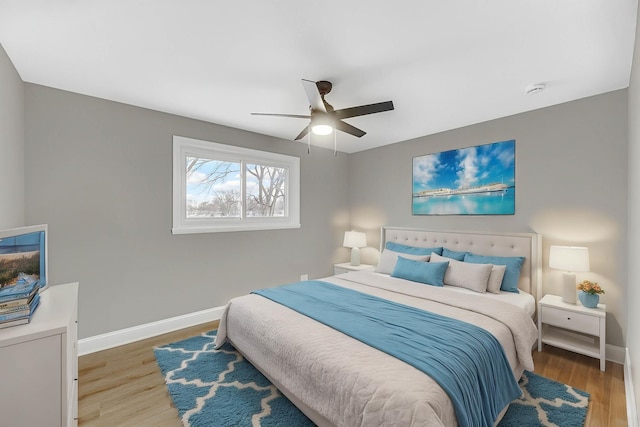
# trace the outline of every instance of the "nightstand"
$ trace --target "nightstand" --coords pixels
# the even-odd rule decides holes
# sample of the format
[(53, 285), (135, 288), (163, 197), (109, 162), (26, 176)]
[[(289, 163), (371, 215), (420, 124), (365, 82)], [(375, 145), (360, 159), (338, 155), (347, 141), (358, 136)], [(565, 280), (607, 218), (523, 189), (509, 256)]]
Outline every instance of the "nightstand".
[(357, 266), (351, 265), (349, 262), (345, 263), (334, 264), (334, 275), (341, 274), (356, 271), (372, 270), (375, 268), (373, 265), (361, 264)]
[(560, 296), (546, 294), (538, 303), (538, 328), (539, 332), (538, 351), (542, 351), (542, 343), (600, 359), (600, 370), (605, 372), (605, 360), (606, 304), (598, 304), (598, 308), (587, 308), (578, 303), (574, 305), (565, 303)]

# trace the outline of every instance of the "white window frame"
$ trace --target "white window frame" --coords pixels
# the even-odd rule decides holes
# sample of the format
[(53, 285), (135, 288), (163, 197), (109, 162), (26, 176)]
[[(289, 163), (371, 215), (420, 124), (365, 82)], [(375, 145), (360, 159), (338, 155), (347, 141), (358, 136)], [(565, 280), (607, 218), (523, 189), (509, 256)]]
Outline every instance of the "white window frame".
[[(195, 139), (173, 135), (173, 234), (205, 233), (300, 228), (300, 159), (296, 157)], [(286, 215), (278, 217), (246, 217), (244, 207), (246, 202), (245, 189), (242, 187), (242, 218), (186, 218), (187, 194), (186, 157), (196, 157), (245, 163), (251, 163), (287, 169), (287, 176), (285, 188)]]

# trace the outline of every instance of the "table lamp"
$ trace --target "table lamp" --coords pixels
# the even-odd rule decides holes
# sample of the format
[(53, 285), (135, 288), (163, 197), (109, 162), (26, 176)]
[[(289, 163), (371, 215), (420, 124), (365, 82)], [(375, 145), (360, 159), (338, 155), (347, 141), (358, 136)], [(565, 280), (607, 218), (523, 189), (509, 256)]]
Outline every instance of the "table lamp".
[(576, 277), (575, 272), (586, 272), (590, 269), (588, 248), (584, 247), (562, 246), (550, 246), (549, 267), (551, 268), (565, 271), (563, 278), (563, 301), (572, 304), (576, 304), (577, 300)]
[(360, 247), (366, 247), (366, 234), (362, 232), (350, 231), (346, 231), (345, 233), (343, 245), (345, 247), (352, 248), (351, 253), (351, 265), (356, 266), (360, 265)]

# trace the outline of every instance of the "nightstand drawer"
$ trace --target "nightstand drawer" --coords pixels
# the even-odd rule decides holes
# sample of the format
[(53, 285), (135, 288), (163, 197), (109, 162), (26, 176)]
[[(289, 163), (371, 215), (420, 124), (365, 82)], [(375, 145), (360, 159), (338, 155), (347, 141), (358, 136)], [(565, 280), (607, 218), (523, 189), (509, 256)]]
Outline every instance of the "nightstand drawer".
[(571, 330), (596, 336), (600, 336), (599, 321), (599, 317), (548, 307), (543, 306), (541, 311), (542, 321), (544, 323)]

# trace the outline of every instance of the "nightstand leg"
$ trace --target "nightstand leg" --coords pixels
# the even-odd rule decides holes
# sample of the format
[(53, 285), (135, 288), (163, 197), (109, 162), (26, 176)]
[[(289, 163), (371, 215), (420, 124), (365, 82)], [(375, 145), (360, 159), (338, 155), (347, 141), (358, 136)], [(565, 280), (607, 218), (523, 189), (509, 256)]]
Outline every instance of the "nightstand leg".
[(538, 352), (541, 352), (542, 350), (542, 325), (540, 311), (540, 306), (538, 306), (538, 322), (537, 320), (538, 326)]
[(603, 373), (605, 371), (606, 359), (606, 329), (605, 318), (601, 318), (600, 323), (600, 335), (599, 340), (600, 346), (600, 369)]

